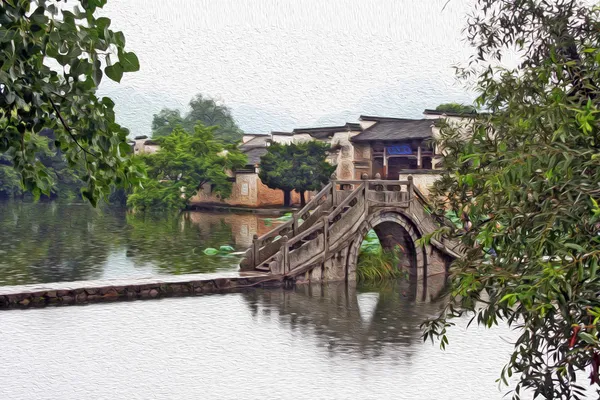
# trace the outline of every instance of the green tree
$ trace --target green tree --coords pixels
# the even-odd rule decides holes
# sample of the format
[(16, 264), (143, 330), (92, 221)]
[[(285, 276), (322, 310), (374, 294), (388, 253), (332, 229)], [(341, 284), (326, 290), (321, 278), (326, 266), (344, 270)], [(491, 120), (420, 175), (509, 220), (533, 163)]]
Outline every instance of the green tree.
[(154, 114), (152, 124), (152, 138), (158, 138), (167, 136), (179, 125), (183, 126), (184, 122), (179, 110), (175, 110), (166, 108), (161, 110), (158, 114)]
[(125, 72), (137, 71), (140, 67), (135, 53), (125, 51), (125, 38), (123, 33), (110, 30), (110, 19), (93, 15), (107, 0), (75, 0), (65, 8), (60, 1), (4, 0), (0, 5), (0, 151), (21, 175), (24, 187), (36, 196), (50, 193), (53, 183), (47, 169), (35, 156), (40, 150), (36, 139), (44, 127), (55, 131), (55, 146), (63, 152), (70, 168), (83, 171), (79, 176), (88, 187), (81, 193), (94, 204), (98, 198), (107, 195), (111, 184), (136, 183), (141, 174), (129, 164), (130, 148), (126, 141), (128, 131), (115, 123), (114, 104), (107, 96), (100, 99), (94, 94), (104, 74), (118, 82)]
[(266, 154), (261, 157), (259, 176), (263, 184), (267, 185), (269, 188), (282, 190), (284, 194), (284, 206), (291, 206), (291, 193), (294, 188), (293, 157), (292, 145), (283, 145), (278, 143), (274, 143), (269, 146)]
[(476, 114), (477, 110), (474, 106), (461, 104), (457, 103), (443, 103), (436, 107), (436, 111), (447, 112), (462, 114)]
[(303, 207), (306, 203), (305, 196), (305, 191), (316, 191), (321, 189), (330, 180), (332, 173), (336, 170), (336, 166), (329, 163), (326, 160), (328, 153), (331, 148), (329, 144), (318, 141), (311, 140), (297, 144), (292, 146), (294, 164), (293, 168), (294, 174), (294, 189), (300, 194), (301, 204)]
[(243, 167), (247, 161), (246, 156), (233, 146), (225, 147), (218, 141), (214, 139), (214, 127), (206, 127), (199, 123), (192, 134), (180, 127), (176, 127), (170, 135), (160, 139), (160, 150), (153, 154), (146, 154), (138, 157), (146, 166), (149, 179), (144, 183), (144, 187), (135, 188), (133, 193), (128, 200), (128, 205), (135, 210), (164, 209), (183, 209), (200, 188), (206, 184), (210, 184), (212, 192), (225, 198), (230, 195), (232, 186), (227, 172)]
[[(515, 344), (513, 355), (502, 372), (504, 383), (513, 374), (519, 375), (513, 398), (519, 398), (521, 389), (528, 388), (547, 399), (583, 398), (575, 372), (590, 368), (591, 384), (599, 384), (600, 344), (598, 336), (600, 317), (600, 206), (600, 35), (600, 13), (599, 8), (575, 1), (523, 0), (507, 2), (479, 0), (468, 28), (470, 42), (477, 48), (478, 56), (470, 70), (465, 70), (465, 78), (478, 74), (478, 106), (492, 112), (474, 119), (471, 138), (466, 140), (461, 128), (447, 124), (442, 128), (440, 144), (445, 150), (445, 166), (451, 172), (436, 183), (432, 192), (437, 216), (442, 222), (447, 208), (461, 217), (461, 224), (449, 223), (437, 233), (461, 240), (466, 254), (453, 262), (450, 272), (450, 302), (439, 317), (426, 323), (425, 337), (442, 336), (442, 346), (447, 344), (446, 334), (453, 318), (471, 313), (479, 324), (489, 327), (502, 321), (518, 328), (520, 335)], [(522, 57), (517, 68), (489, 67), (489, 60), (501, 60), (507, 48), (520, 50)]]
[(5, 199), (14, 197), (19, 196), (22, 192), (22, 188), (20, 176), (18, 172), (14, 169), (12, 165), (6, 157), (0, 154), (0, 197)]
[(291, 191), (296, 190), (301, 195), (301, 205), (305, 206), (305, 192), (320, 189), (330, 178), (336, 167), (326, 161), (327, 154), (330, 149), (330, 145), (316, 141), (309, 141), (296, 144), (283, 145), (275, 143), (268, 147), (268, 152), (261, 159), (259, 176), (262, 182), (270, 188), (283, 190), (284, 194), (284, 205), (289, 206), (291, 202)]
[(214, 100), (198, 93), (189, 103), (190, 110), (183, 118), (178, 110), (164, 109), (154, 116), (152, 124), (153, 137), (163, 137), (170, 134), (178, 124), (191, 132), (197, 123), (201, 123), (206, 126), (215, 126), (216, 128), (214, 132), (215, 138), (225, 143), (230, 144), (238, 142), (243, 137), (243, 132), (237, 125), (228, 107), (224, 105), (220, 105)]
[[(43, 129), (40, 134), (32, 138), (38, 150), (35, 155), (36, 159), (45, 169), (51, 179), (51, 185), (49, 191), (45, 196), (52, 198), (71, 198), (80, 196), (80, 192), (83, 186), (81, 180), (77, 178), (76, 170), (70, 168), (63, 153), (55, 144), (55, 135), (53, 131), (48, 129)], [(14, 168), (9, 158), (5, 155), (0, 155), (0, 162), (2, 170), (0, 173), (0, 197), (9, 198), (24, 195), (21, 175)]]

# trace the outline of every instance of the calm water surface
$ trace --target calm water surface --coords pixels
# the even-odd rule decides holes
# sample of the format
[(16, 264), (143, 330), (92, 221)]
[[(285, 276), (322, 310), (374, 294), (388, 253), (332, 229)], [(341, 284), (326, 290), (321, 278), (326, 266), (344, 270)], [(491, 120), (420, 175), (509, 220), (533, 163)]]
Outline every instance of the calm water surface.
[(276, 216), (259, 216), (251, 214), (233, 214), (198, 212), (190, 212), (174, 217), (141, 217), (129, 215), (122, 209), (94, 209), (87, 204), (33, 203), (8, 202), (0, 204), (0, 285), (11, 285), (79, 280), (146, 277), (164, 274), (175, 274), (229, 271), (237, 270), (240, 258), (232, 254), (205, 255), (203, 251), (209, 247), (218, 248), (223, 245), (233, 246), (236, 251), (245, 251), (251, 243), (253, 235), (266, 233), (277, 223)]
[(379, 287), (348, 287), (344, 284), (299, 287), (291, 291), (261, 290), (248, 293), (76, 306), (0, 312), (0, 363), (3, 371), (0, 377), (0, 399), (98, 398), (103, 399), (265, 399), (502, 399), (495, 382), (511, 348), (508, 342), (515, 334), (504, 328), (464, 330), (465, 321), (452, 330), (450, 347), (445, 351), (420, 339), (419, 323), (438, 312), (441, 304), (436, 298), (443, 287), (443, 282), (430, 282), (430, 290), (395, 282)]
[[(499, 390), (496, 380), (509, 356), (516, 333), (503, 326), (488, 330), (472, 326), (466, 331), (466, 318), (450, 331), (450, 346), (442, 352), (437, 344), (422, 343), (419, 323), (440, 312), (444, 291), (444, 279), (429, 279), (428, 285), (393, 282), (368, 287), (337, 284), (298, 287), (292, 290), (255, 290), (247, 293), (8, 311), (0, 311), (0, 399), (293, 399), (501, 399), (508, 389)], [(97, 211), (85, 205), (37, 204), (12, 203), (0, 205), (0, 285), (145, 276), (236, 270), (239, 258), (230, 255), (206, 256), (202, 250), (228, 244), (241, 251), (249, 245), (254, 234), (267, 232), (275, 221), (248, 214), (187, 213), (178, 218), (135, 218), (120, 210)]]

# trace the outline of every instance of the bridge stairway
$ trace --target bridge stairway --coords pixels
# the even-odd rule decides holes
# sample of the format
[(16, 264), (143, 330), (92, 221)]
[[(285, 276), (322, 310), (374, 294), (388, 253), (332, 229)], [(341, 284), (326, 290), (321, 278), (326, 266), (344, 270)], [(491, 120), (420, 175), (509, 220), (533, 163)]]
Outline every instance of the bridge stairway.
[[(311, 266), (322, 261), (348, 244), (348, 240), (354, 238), (361, 224), (370, 213), (379, 208), (390, 208), (401, 209), (411, 213), (421, 226), (425, 234), (437, 228), (437, 225), (426, 211), (426, 199), (413, 185), (412, 177), (405, 181), (364, 180), (331, 181), (288, 221), (277, 226), (269, 232), (261, 236), (255, 235), (252, 246), (248, 249), (240, 265), (242, 270), (255, 270), (276, 275), (297, 276), (309, 270)], [(456, 244), (442, 240), (431, 243), (447, 254), (455, 257), (459, 254)]]

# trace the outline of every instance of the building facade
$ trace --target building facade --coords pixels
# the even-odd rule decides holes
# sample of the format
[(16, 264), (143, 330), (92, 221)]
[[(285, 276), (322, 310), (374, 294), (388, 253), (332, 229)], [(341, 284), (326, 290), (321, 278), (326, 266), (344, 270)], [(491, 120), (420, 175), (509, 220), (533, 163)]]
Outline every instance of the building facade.
[[(346, 125), (295, 129), (290, 132), (274, 131), (268, 134), (245, 134), (239, 149), (247, 155), (248, 163), (244, 169), (230, 173), (233, 185), (232, 194), (228, 199), (222, 199), (212, 194), (209, 187), (205, 187), (190, 200), (194, 204), (210, 204), (214, 203), (248, 207), (270, 207), (283, 205), (283, 191), (269, 188), (259, 180), (260, 159), (267, 151), (268, 146), (273, 143), (288, 144), (311, 140), (319, 140), (331, 145), (331, 151), (327, 161), (336, 166), (336, 177), (340, 180), (359, 180), (365, 173), (370, 179), (405, 180), (410, 175), (416, 185), (424, 194), (428, 194), (428, 189), (441, 173), (443, 152), (436, 147), (433, 140), (440, 135), (436, 120), (443, 118), (450, 122), (465, 125), (469, 118), (458, 114), (444, 113), (432, 110), (425, 110), (423, 119), (415, 119), (369, 116), (360, 116), (358, 123), (346, 123)], [(292, 203), (297, 204), (301, 201), (298, 193), (292, 192)]]

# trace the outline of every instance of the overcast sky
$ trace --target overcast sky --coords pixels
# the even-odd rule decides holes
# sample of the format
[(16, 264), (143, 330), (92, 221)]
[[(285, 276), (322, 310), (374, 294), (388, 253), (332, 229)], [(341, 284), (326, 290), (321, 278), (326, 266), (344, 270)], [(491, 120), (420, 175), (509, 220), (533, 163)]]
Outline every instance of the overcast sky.
[(112, 96), (116, 103), (118, 120), (136, 135), (150, 134), (152, 115), (164, 107), (187, 109), (187, 103), (198, 92), (221, 100), (232, 109), (234, 117), (246, 132), (256, 133), (357, 121), (359, 114), (419, 118), (424, 108), (434, 108), (441, 102), (470, 102), (473, 97), (455, 77), (453, 65), (466, 62), (471, 53), (461, 34), (469, 8), (469, 0), (450, 0), (444, 9), (447, 0), (326, 0), (109, 0), (103, 12), (112, 19), (111, 29), (124, 31), (128, 50), (137, 53), (141, 64), (140, 72), (126, 74), (119, 85), (103, 79), (101, 94)]

